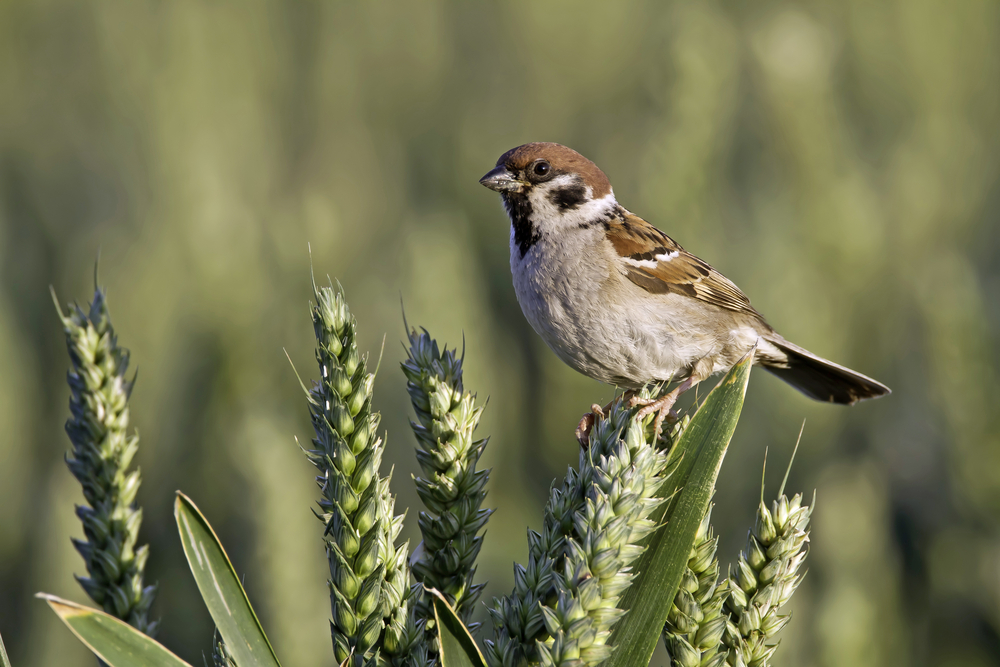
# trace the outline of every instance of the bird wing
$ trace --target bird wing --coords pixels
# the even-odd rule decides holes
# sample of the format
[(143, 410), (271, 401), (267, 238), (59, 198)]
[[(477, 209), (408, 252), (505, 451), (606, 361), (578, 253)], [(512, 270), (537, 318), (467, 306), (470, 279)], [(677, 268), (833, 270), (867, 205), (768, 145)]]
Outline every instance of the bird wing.
[(672, 293), (694, 298), (719, 307), (760, 317), (746, 296), (736, 285), (701, 259), (684, 250), (678, 243), (654, 226), (630, 212), (624, 211), (607, 228), (607, 237), (621, 258), (621, 266), (627, 278), (634, 284), (650, 293), (657, 294)]

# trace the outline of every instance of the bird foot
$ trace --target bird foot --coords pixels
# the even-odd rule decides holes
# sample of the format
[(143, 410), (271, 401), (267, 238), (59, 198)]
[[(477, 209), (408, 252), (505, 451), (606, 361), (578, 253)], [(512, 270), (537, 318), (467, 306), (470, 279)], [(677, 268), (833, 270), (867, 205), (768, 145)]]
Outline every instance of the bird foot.
[[(608, 404), (602, 407), (598, 404), (592, 404), (591, 411), (584, 415), (581, 419), (576, 430), (576, 437), (582, 448), (586, 449), (589, 445), (590, 432), (595, 424), (598, 417), (603, 419), (606, 413), (610, 410), (616, 399), (612, 399)], [(623, 395), (622, 400), (629, 400), (629, 407), (634, 407), (634, 393), (630, 390)]]
[(643, 406), (636, 414), (636, 418), (642, 419), (647, 416), (655, 413), (656, 417), (654, 421), (654, 432), (657, 437), (661, 434), (663, 422), (668, 420), (672, 423), (678, 420), (678, 416), (672, 409), (679, 396), (680, 392), (676, 389), (656, 399), (644, 399), (633, 397), (630, 402), (631, 407)]
[(582, 417), (575, 431), (576, 437), (582, 448), (587, 448), (589, 444), (589, 439), (590, 433), (598, 417), (604, 418), (606, 410), (610, 409), (610, 403), (603, 408), (597, 403), (591, 405), (591, 410)]

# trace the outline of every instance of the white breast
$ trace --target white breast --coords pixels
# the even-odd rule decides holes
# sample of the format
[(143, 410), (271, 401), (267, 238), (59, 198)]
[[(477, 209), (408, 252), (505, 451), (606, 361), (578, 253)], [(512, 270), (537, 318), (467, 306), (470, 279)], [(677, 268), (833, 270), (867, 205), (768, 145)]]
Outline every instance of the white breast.
[(581, 373), (608, 384), (634, 388), (653, 380), (665, 380), (687, 376), (696, 362), (704, 359), (711, 371), (719, 371), (725, 363), (720, 355), (727, 342), (690, 329), (690, 323), (704, 320), (704, 303), (678, 295), (652, 295), (631, 283), (621, 272), (614, 249), (605, 240), (603, 224), (587, 224), (581, 220), (574, 225), (561, 224), (557, 234), (540, 229), (540, 239), (522, 256), (511, 232), (511, 269), (515, 291), (524, 315), (532, 327), (563, 361)]

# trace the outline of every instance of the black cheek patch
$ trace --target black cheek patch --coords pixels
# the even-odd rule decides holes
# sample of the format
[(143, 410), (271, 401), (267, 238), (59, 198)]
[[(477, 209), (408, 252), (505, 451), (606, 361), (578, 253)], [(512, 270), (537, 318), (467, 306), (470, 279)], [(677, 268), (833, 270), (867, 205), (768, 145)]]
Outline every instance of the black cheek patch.
[(586, 201), (586, 188), (578, 183), (559, 188), (554, 189), (549, 193), (548, 197), (551, 203), (562, 211), (566, 211), (574, 209), (578, 207)]

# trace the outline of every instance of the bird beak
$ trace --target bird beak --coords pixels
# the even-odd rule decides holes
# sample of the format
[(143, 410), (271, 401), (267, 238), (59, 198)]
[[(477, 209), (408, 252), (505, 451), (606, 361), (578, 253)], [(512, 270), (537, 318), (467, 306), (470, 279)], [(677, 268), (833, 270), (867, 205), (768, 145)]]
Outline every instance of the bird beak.
[(512, 173), (504, 166), (497, 166), (480, 179), (481, 184), (490, 189), (500, 193), (509, 192), (521, 192), (525, 184), (515, 179)]

